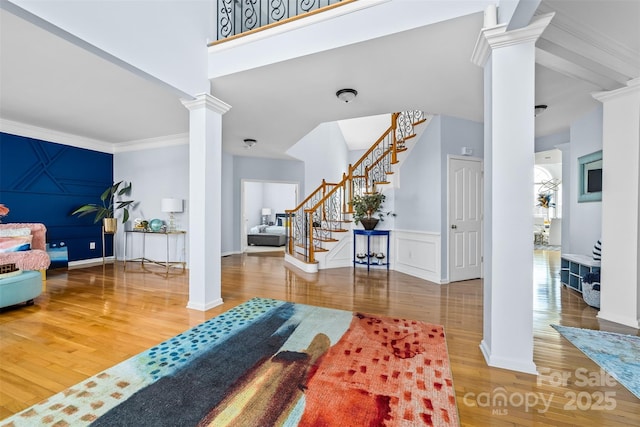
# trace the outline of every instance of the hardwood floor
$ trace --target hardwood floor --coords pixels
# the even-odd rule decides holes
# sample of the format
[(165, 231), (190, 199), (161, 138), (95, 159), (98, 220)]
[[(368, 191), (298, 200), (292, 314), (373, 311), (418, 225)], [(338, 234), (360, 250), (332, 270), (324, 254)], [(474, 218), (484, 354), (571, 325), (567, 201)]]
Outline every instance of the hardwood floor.
[[(596, 319), (597, 311), (584, 303), (580, 295), (559, 285), (559, 252), (536, 251), (534, 271), (534, 360), (539, 370), (547, 372), (543, 377), (487, 367), (479, 348), (482, 335), (482, 281), (476, 280), (438, 285), (393, 271), (341, 268), (322, 271), (314, 276), (284, 266), (281, 252), (235, 255), (223, 258), (223, 305), (203, 313), (186, 309), (188, 286), (187, 274), (165, 276), (128, 265), (125, 273), (121, 264), (49, 272), (45, 291), (32, 306), (7, 309), (0, 313), (0, 420), (7, 417), (255, 296), (273, 298), (314, 305), (415, 319), (444, 325), (451, 362), (461, 424), (467, 426), (485, 425), (614, 426), (640, 425), (640, 401), (619, 384), (587, 386), (576, 380), (576, 370), (593, 375), (599, 374), (599, 367), (548, 325), (557, 324), (638, 335), (637, 330)], [(605, 403), (600, 399), (607, 392), (614, 410), (596, 410), (591, 403)], [(491, 399), (502, 392), (508, 399), (506, 406), (493, 405)], [(549, 380), (562, 375), (571, 375), (566, 385)]]

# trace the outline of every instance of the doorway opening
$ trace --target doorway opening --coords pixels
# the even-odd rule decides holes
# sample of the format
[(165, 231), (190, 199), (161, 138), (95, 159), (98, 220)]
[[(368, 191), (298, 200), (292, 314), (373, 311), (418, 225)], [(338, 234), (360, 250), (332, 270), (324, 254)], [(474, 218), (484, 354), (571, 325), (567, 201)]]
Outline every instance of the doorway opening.
[(287, 228), (282, 219), (286, 209), (294, 209), (298, 203), (298, 196), (299, 184), (295, 182), (267, 181), (257, 180), (242, 180), (241, 243), (242, 252), (284, 251), (286, 243)]

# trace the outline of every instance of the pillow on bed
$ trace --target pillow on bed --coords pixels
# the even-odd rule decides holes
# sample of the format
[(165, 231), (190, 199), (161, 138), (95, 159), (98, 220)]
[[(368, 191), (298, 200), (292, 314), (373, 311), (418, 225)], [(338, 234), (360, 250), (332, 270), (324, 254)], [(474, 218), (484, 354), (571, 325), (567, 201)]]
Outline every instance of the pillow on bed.
[(27, 236), (31, 235), (31, 229), (29, 228), (18, 228), (6, 229), (2, 228), (4, 229), (0, 229), (0, 237), (8, 237), (23, 236)]
[(278, 219), (277, 225), (279, 226), (288, 227), (289, 223), (289, 221), (287, 217), (278, 217), (277, 221)]
[(4, 237), (0, 237), (0, 253), (27, 251), (31, 250), (32, 234), (27, 236)]

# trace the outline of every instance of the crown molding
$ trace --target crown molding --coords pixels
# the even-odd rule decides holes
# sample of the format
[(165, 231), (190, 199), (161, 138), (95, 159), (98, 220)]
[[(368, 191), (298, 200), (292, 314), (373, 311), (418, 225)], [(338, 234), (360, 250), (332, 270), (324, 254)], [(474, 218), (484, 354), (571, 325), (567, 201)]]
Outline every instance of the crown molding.
[(119, 143), (113, 145), (113, 152), (118, 153), (153, 149), (155, 149), (189, 144), (189, 133), (181, 133), (183, 134), (178, 134), (152, 138), (130, 141)]
[(230, 105), (219, 99), (207, 93), (195, 95), (195, 99), (191, 100), (183, 100), (181, 101), (184, 106), (191, 111), (199, 109), (205, 107), (216, 112), (220, 114), (224, 114), (231, 109), (231, 105)]
[(25, 137), (37, 139), (55, 143), (107, 153), (113, 155), (113, 144), (108, 142), (79, 136), (23, 123), (0, 118), (0, 131), (7, 133)]
[(6, 119), (0, 118), (0, 132), (25, 137), (36, 139), (59, 144), (111, 154), (134, 151), (154, 149), (181, 145), (185, 145), (189, 143), (189, 137), (188, 133), (179, 134), (131, 141), (119, 143), (114, 143), (83, 137), (76, 135), (53, 130)]
[(621, 88), (609, 91), (604, 91), (592, 93), (592, 97), (599, 101), (603, 103), (610, 100), (623, 96), (631, 94), (636, 94), (640, 95), (640, 77), (629, 80), (626, 87)]
[[(560, 10), (552, 10), (549, 5), (542, 3), (538, 9), (540, 13), (555, 12), (556, 16), (543, 38), (602, 64), (622, 74), (629, 76), (636, 75), (640, 66), (640, 58), (634, 50), (628, 46), (624, 45), (591, 27), (588, 27), (572, 18), (566, 11)], [(555, 7), (561, 9), (561, 4)]]
[(471, 59), (471, 62), (483, 68), (491, 52), (491, 47), (488, 42), (488, 38), (493, 37), (499, 34), (506, 32), (507, 24), (501, 24), (494, 27), (482, 28), (478, 36)]
[(528, 42), (535, 42), (550, 23), (555, 13), (550, 13), (544, 15), (536, 16), (528, 26), (510, 31), (506, 31), (507, 24), (501, 24), (497, 26), (488, 28), (483, 28), (478, 37), (471, 59), (473, 63), (483, 68), (492, 50)]

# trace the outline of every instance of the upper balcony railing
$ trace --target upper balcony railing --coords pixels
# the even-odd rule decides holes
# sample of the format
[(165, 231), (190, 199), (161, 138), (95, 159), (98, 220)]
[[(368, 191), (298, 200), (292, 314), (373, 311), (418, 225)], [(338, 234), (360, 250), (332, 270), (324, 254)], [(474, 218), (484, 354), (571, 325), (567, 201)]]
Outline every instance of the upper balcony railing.
[(278, 25), (300, 17), (330, 9), (341, 4), (351, 3), (356, 0), (217, 0), (217, 41), (222, 41), (244, 33), (252, 32)]

